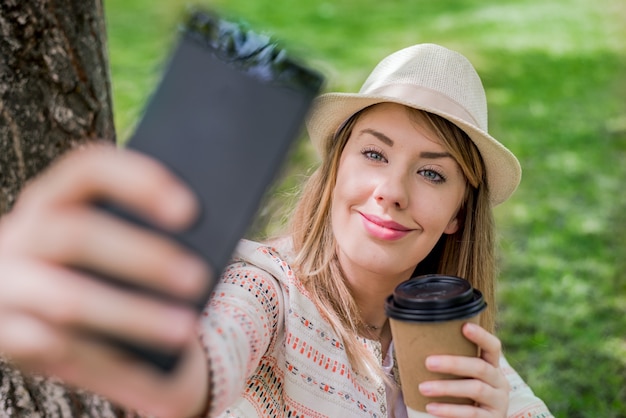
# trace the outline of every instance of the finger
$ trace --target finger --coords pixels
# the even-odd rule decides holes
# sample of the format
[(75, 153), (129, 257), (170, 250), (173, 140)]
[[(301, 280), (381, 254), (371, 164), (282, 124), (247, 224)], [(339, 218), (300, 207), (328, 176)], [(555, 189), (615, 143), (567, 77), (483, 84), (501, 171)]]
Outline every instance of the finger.
[(123, 279), (140, 286), (151, 288), (189, 300), (197, 300), (204, 292), (210, 280), (209, 271), (204, 262), (171, 239), (119, 220), (112, 216), (82, 207), (65, 210), (63, 214), (42, 215), (42, 222), (30, 232), (23, 231), (23, 236), (13, 241), (13, 251), (58, 264), (71, 265), (101, 272), (109, 276)]
[(426, 405), (426, 411), (430, 414), (435, 415), (438, 417), (448, 417), (453, 418), (464, 417), (485, 418), (490, 417), (489, 411), (470, 405), (449, 404), (439, 403), (430, 403)]
[(1, 351), (3, 355), (12, 362), (28, 372), (42, 372), (46, 364), (53, 363), (62, 357), (62, 353), (68, 348), (63, 335), (48, 324), (41, 320), (32, 316), (14, 312), (0, 311), (0, 331)]
[(496, 408), (503, 396), (508, 396), (501, 390), (499, 390), (486, 383), (476, 379), (462, 379), (458, 380), (444, 380), (423, 382), (419, 386), (419, 390), (424, 396), (431, 397), (440, 397), (444, 396), (449, 397), (470, 399), (481, 405), (487, 406), (487, 408), (492, 409)]
[(0, 305), (6, 311), (32, 315), (56, 327), (86, 329), (94, 332), (117, 336), (130, 340), (162, 346), (166, 348), (177, 348), (193, 334), (196, 316), (195, 312), (185, 307), (163, 303), (158, 300), (115, 288), (61, 267), (30, 262), (12, 270), (24, 274), (22, 280), (0, 281)]
[(139, 361), (107, 346), (96, 344), (91, 341), (78, 339), (73, 343), (71, 356), (50, 366), (47, 372), (67, 382), (99, 394), (131, 409), (145, 412), (151, 416), (168, 417), (180, 417), (197, 416), (205, 404), (208, 392), (208, 368), (205, 355), (199, 343), (191, 339), (179, 366), (170, 374), (164, 374), (146, 363)]
[(426, 360), (426, 366), (428, 370), (439, 373), (447, 374), (467, 378), (473, 378), (481, 380), (489, 384), (494, 387), (504, 386), (506, 379), (499, 368), (494, 367), (482, 358), (458, 356), (437, 355), (439, 356), (429, 356)]
[(194, 220), (199, 208), (195, 197), (189, 189), (160, 164), (152, 159), (135, 152), (118, 150), (111, 146), (90, 146), (85, 149), (72, 152), (63, 157), (27, 189), (17, 203), (17, 207), (28, 204), (30, 208), (71, 205), (101, 199), (109, 199), (139, 213), (161, 226), (167, 228), (181, 228), (187, 226)]
[(478, 325), (471, 323), (465, 323), (462, 329), (463, 334), (467, 339), (475, 343), (481, 350), (481, 357), (490, 364), (495, 367), (498, 367), (500, 359), (502, 346), (500, 341), (497, 337)]
[[(69, 333), (54, 332), (43, 323), (32, 317), (24, 316), (20, 318), (13, 316), (10, 321), (1, 318), (0, 337), (3, 342), (4, 355), (15, 365), (26, 372), (41, 373), (60, 378), (65, 382), (98, 393), (136, 410), (151, 412), (151, 416), (174, 417), (197, 415), (196, 411), (202, 410), (208, 390), (206, 359), (199, 353), (183, 355), (181, 366), (171, 375), (165, 375), (145, 364), (110, 347), (77, 338)], [(189, 406), (189, 413), (185, 413), (181, 405)], [(172, 395), (177, 391), (180, 399), (172, 399)]]

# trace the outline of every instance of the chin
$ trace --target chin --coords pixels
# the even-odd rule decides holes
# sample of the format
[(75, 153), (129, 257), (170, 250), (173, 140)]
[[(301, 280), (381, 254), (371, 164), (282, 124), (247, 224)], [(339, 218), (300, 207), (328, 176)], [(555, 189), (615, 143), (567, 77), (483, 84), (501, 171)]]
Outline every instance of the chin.
[(356, 257), (351, 257), (351, 260), (359, 265), (365, 270), (373, 272), (382, 276), (396, 276), (410, 270), (411, 272), (415, 268), (406, 264), (406, 260), (400, 260), (396, 257), (390, 257), (385, 255), (384, 251), (379, 251), (377, 252), (362, 252), (356, 255)]

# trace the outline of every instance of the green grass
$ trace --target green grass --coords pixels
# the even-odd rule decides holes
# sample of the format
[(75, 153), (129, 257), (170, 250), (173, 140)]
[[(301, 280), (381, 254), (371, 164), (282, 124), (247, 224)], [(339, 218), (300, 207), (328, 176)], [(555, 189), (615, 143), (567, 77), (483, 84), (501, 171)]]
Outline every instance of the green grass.
[[(474, 62), (484, 82), (490, 105), (490, 132), (518, 154), (525, 176), (514, 197), (496, 209), (500, 244), (500, 332), (509, 360), (558, 417), (626, 417), (626, 239), (626, 198), (622, 185), (626, 177), (626, 14), (623, 0), (508, 0), (500, 1), (466, 0), (344, 0), (340, 1), (236, 0), (214, 0), (210, 3), (284, 40), (285, 45), (328, 75), (327, 89), (356, 90), (378, 60), (394, 50), (413, 43), (435, 42), (461, 51)], [(120, 141), (125, 141), (159, 76), (159, 71), (175, 37), (175, 29), (187, 2), (180, 0), (104, 0), (107, 14), (116, 124)], [(286, 173), (306, 173), (315, 159), (306, 141), (302, 141), (292, 157)], [(268, 203), (263, 216), (279, 212), (287, 193), (302, 177), (292, 176), (276, 189), (277, 198)]]

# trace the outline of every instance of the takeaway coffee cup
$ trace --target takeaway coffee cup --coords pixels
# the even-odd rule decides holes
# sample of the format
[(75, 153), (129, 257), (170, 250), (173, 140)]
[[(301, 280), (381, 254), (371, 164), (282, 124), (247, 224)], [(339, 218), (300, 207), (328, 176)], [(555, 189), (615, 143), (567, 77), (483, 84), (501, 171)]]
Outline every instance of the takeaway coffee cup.
[(430, 402), (460, 403), (471, 404), (471, 399), (440, 397), (423, 397), (419, 391), (418, 386), (421, 382), (429, 380), (458, 379), (460, 377), (431, 372), (426, 369), (425, 360), (429, 355), (441, 354), (467, 356), (478, 356), (478, 347), (464, 337), (461, 330), (464, 323), (469, 322), (478, 323), (480, 314), (487, 306), (480, 291), (472, 287), (468, 281), (458, 277), (442, 275), (428, 275), (415, 277), (397, 286), (386, 302), (386, 313), (389, 318), (404, 400), (410, 417), (425, 416), (425, 405)]

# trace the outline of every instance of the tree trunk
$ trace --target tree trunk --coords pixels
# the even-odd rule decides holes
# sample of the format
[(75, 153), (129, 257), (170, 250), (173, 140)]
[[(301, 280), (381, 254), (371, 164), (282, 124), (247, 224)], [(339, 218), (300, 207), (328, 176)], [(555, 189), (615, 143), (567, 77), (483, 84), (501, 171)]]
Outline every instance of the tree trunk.
[[(10, 210), (23, 184), (42, 170), (55, 158), (64, 152), (88, 140), (101, 138), (114, 141), (114, 135), (104, 20), (101, 0), (0, 0), (0, 216)], [(0, 358), (0, 418), (17, 417), (54, 417), (59, 418), (82, 417), (116, 417), (133, 416), (96, 395), (68, 388), (55, 380), (25, 375)]]
[(109, 81), (104, 18), (101, 0), (0, 0), (0, 215), (10, 209), (22, 185), (48, 165), (58, 155), (86, 140), (101, 138), (114, 140), (114, 131)]

